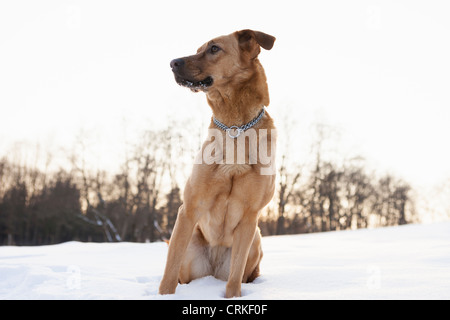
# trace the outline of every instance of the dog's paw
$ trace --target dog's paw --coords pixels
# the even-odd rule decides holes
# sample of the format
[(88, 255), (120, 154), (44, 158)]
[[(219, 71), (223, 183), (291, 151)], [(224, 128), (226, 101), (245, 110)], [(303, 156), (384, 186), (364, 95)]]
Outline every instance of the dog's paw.
[(227, 285), (225, 296), (225, 298), (241, 297), (241, 290), (240, 286), (236, 286), (232, 287), (233, 286), (228, 287)]
[(174, 294), (175, 292), (177, 283), (175, 281), (175, 285), (172, 284), (167, 282), (168, 281), (162, 281), (159, 287), (159, 294), (161, 295)]

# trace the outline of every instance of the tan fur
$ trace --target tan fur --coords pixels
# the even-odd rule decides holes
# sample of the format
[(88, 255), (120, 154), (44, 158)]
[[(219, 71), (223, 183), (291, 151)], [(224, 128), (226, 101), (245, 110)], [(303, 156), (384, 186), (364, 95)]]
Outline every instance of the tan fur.
[[(274, 196), (275, 175), (263, 175), (259, 172), (264, 165), (258, 160), (255, 164), (246, 148), (244, 163), (230, 163), (217, 161), (224, 160), (231, 149), (226, 149), (225, 144), (237, 150), (236, 139), (232, 139), (222, 130), (218, 139), (217, 134), (214, 139), (208, 138), (202, 148), (200, 158), (209, 148), (224, 146), (210, 156), (216, 160), (210, 164), (203, 163), (194, 165), (191, 175), (187, 182), (184, 192), (184, 204), (180, 207), (169, 247), (165, 272), (159, 288), (160, 294), (174, 294), (178, 282), (186, 283), (203, 276), (212, 275), (227, 282), (225, 297), (241, 296), (241, 283), (252, 281), (259, 275), (259, 264), (262, 257), (261, 236), (257, 223), (260, 212)], [(205, 91), (208, 102), (216, 118), (227, 126), (246, 124), (258, 115), (263, 106), (269, 106), (269, 96), (265, 73), (257, 57), (261, 47), (270, 50), (276, 38), (260, 32), (249, 30), (242, 30), (229, 35), (216, 38), (201, 46), (195, 55), (182, 58), (183, 66), (178, 68), (173, 67), (175, 76), (184, 77), (192, 82), (211, 77), (214, 81), (212, 86), (190, 88), (194, 91)], [(270, 130), (260, 132), (260, 129), (274, 129), (273, 121), (267, 112), (255, 127), (258, 139), (263, 137), (274, 138)], [(211, 45), (220, 46), (220, 52), (211, 54)], [(209, 129), (218, 129), (212, 121)]]

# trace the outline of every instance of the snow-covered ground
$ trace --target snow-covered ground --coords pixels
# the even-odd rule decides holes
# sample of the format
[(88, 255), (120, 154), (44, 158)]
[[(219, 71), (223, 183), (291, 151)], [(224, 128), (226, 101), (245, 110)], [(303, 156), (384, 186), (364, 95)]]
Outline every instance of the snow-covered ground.
[[(267, 237), (263, 238), (264, 257), (261, 266), (262, 275), (252, 284), (242, 284), (243, 299), (450, 299), (450, 222), (426, 225), (414, 225), (377, 229), (288, 236)], [(166, 243), (141, 244), (133, 243), (85, 243), (71, 242), (58, 245), (35, 247), (0, 247), (0, 299), (222, 299), (225, 291), (225, 282), (210, 277), (202, 278), (185, 285), (179, 285), (175, 295), (161, 296), (156, 293), (162, 276), (167, 250)]]

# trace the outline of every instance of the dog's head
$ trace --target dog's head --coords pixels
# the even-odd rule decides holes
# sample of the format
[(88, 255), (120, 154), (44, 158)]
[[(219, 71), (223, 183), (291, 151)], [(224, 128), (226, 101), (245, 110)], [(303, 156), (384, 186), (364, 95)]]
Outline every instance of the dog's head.
[(275, 37), (261, 32), (247, 29), (235, 32), (229, 35), (216, 38), (204, 44), (197, 50), (197, 54), (172, 60), (170, 64), (175, 77), (176, 82), (180, 85), (190, 88), (194, 92), (202, 91), (206, 92), (212, 88), (220, 88), (234, 82), (244, 81), (251, 76), (261, 47), (267, 50), (271, 49), (275, 41)]

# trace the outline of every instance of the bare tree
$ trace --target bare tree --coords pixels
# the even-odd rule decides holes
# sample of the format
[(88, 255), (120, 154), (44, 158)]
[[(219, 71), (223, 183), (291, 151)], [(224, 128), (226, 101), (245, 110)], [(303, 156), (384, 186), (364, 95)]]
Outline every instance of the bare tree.
[(279, 173), (279, 183), (277, 195), (278, 201), (278, 212), (276, 234), (286, 234), (286, 207), (290, 201), (292, 201), (297, 184), (301, 176), (298, 166), (296, 173), (292, 173), (286, 166), (286, 155), (283, 154), (281, 164), (278, 171)]

